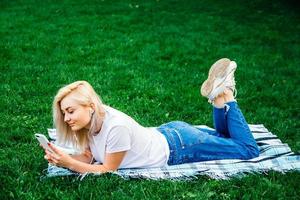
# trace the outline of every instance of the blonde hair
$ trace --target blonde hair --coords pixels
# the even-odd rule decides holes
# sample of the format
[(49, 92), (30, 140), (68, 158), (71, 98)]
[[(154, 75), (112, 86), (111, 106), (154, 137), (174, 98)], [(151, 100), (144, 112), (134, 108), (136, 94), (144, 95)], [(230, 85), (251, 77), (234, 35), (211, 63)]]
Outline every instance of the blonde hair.
[[(103, 106), (102, 100), (101, 99), (90, 84), (86, 81), (76, 81), (59, 89), (54, 99), (53, 104), (53, 121), (54, 125), (57, 130), (58, 134), (58, 142), (63, 144), (70, 143), (76, 148), (81, 151), (84, 151), (88, 146), (88, 144), (92, 135), (95, 135), (100, 132), (103, 120), (105, 113)], [(64, 116), (61, 109), (61, 102), (66, 96), (72, 94), (73, 99), (79, 104), (83, 106), (89, 106), (93, 105), (94, 112), (91, 118), (91, 124), (89, 130), (82, 129), (78, 131), (72, 131), (70, 127), (64, 121)]]

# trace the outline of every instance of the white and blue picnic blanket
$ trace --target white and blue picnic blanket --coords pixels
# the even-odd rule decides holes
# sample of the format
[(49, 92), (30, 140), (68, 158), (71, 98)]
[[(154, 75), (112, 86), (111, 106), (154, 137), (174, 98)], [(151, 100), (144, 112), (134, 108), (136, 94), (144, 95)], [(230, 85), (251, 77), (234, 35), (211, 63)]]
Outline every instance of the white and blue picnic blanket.
[[(205, 175), (215, 179), (227, 179), (231, 177), (240, 177), (250, 173), (265, 173), (270, 170), (284, 173), (293, 170), (300, 171), (300, 154), (293, 153), (288, 145), (289, 144), (282, 143), (278, 137), (270, 132), (262, 125), (249, 125), (251, 131), (260, 149), (260, 153), (259, 157), (253, 159), (247, 160), (231, 159), (221, 160), (205, 161), (185, 164), (175, 165), (157, 168), (139, 169), (120, 169), (117, 171), (112, 173), (120, 176), (126, 179), (135, 178), (156, 179), (168, 179), (175, 180), (190, 179), (194, 178), (198, 175)], [(93, 173), (80, 174), (72, 171), (49, 164), (47, 170), (46, 177), (73, 175), (77, 176), (82, 180), (87, 175), (102, 175)], [(201, 125), (195, 127), (204, 127), (209, 128), (206, 126)]]

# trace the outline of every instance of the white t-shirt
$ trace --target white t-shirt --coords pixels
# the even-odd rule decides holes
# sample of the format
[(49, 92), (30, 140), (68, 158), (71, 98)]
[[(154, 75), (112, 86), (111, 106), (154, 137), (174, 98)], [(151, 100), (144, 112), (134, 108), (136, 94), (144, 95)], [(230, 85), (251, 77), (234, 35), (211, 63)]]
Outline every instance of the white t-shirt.
[(104, 105), (105, 111), (105, 116), (100, 133), (92, 138), (89, 144), (92, 153), (96, 161), (104, 164), (105, 154), (108, 153), (113, 153), (123, 151), (127, 151), (123, 160), (119, 168), (142, 168), (159, 167), (167, 165), (168, 158), (170, 153), (166, 138), (155, 128), (147, 128), (142, 126), (130, 117), (124, 113), (106, 105)]

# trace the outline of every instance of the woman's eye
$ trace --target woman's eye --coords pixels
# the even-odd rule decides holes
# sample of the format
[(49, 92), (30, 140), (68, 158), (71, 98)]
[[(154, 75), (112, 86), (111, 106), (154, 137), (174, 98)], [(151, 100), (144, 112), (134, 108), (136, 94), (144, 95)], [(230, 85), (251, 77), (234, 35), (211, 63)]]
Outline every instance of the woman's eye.
[(71, 114), (75, 111), (69, 111), (70, 115)]

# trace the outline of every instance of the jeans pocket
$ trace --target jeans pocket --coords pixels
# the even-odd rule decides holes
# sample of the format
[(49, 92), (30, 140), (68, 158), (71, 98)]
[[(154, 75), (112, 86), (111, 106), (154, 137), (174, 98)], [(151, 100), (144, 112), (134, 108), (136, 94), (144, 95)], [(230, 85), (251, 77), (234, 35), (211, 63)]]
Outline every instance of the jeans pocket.
[(185, 126), (187, 127), (182, 127), (177, 129), (173, 129), (180, 143), (182, 149), (185, 149), (186, 147), (190, 147), (195, 145), (203, 143), (204, 135), (202, 134), (205, 134), (201, 131), (191, 126)]

